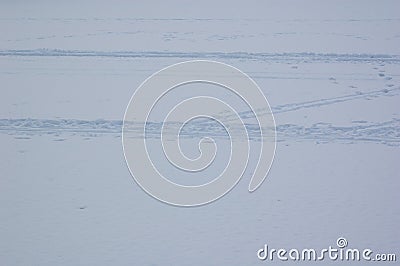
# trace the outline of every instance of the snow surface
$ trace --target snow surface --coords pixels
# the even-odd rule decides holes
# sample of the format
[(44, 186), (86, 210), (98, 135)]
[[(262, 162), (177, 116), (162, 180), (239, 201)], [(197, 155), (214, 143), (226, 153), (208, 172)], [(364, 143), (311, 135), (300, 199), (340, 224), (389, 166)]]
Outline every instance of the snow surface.
[[(0, 85), (0, 265), (260, 265), (279, 262), (258, 261), (256, 252), (266, 244), (276, 248), (325, 248), (336, 243), (337, 237), (345, 236), (350, 247), (400, 254), (399, 168), (400, 148), (400, 4), (396, 1), (323, 1), (208, 2), (188, 3), (176, 1), (166, 4), (149, 1), (139, 4), (117, 1), (112, 5), (97, 2), (5, 1), (0, 4)], [(148, 76), (168, 65), (190, 59), (209, 59), (228, 63), (242, 70), (255, 80), (267, 96), (275, 116), (278, 140), (275, 160), (267, 180), (254, 194), (247, 191), (249, 172), (227, 196), (211, 204), (194, 208), (179, 208), (164, 204), (147, 195), (132, 179), (124, 161), (121, 142), (121, 130), (124, 111), (133, 92)], [(185, 138), (186, 150), (191, 150), (203, 134), (226, 141), (211, 124), (194, 124)], [(361, 263), (324, 261), (312, 263), (320, 265), (352, 265)], [(150, 142), (157, 140), (157, 124), (149, 136)], [(254, 138), (251, 145), (257, 146), (258, 140)]]

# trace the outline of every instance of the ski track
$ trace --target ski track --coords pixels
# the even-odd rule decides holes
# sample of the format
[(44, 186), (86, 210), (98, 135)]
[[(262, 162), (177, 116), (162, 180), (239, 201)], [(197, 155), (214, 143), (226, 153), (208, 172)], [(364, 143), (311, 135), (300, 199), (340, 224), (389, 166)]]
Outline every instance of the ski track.
[(400, 56), (387, 54), (347, 54), (325, 53), (313, 53), (309, 52), (299, 53), (259, 53), (237, 52), (231, 52), (227, 53), (221, 52), (168, 52), (146, 51), (109, 51), (70, 50), (52, 49), (33, 49), (29, 50), (0, 50), (0, 56), (31, 57), (95, 57), (118, 58), (167, 58), (190, 59), (230, 59), (281, 62), (321, 62), (328, 63), (337, 62), (360, 63), (377, 63), (400, 64)]
[[(276, 129), (278, 141), (296, 140), (303, 140), (314, 141), (318, 143), (331, 142), (351, 143), (356, 142), (370, 142), (383, 144), (393, 146), (400, 146), (400, 119), (392, 119), (392, 120), (376, 123), (371, 123), (367, 121), (353, 121), (351, 126), (344, 127), (321, 122), (312, 125), (308, 127), (292, 124), (287, 124), (277, 125)], [(49, 135), (58, 136), (67, 134), (85, 137), (96, 137), (104, 135), (114, 135), (116, 138), (121, 136), (123, 121), (119, 120), (105, 120), (101, 119), (95, 120), (61, 119), (40, 119), (23, 118), (19, 119), (0, 119), (0, 133), (12, 135), (26, 140), (27, 136), (44, 135)], [(336, 97), (298, 103), (280, 105), (272, 108), (273, 113), (277, 114), (294, 111), (307, 108), (314, 108), (349, 101), (360, 99), (367, 99), (381, 97), (389, 97), (399, 95), (400, 91), (400, 87), (397, 88), (378, 90), (365, 93), (358, 93)], [(216, 126), (208, 121), (197, 121), (187, 126), (181, 133), (181, 137), (188, 138), (195, 138), (205, 136), (219, 138), (227, 138), (226, 132), (221, 128)], [(250, 140), (260, 141), (260, 133), (258, 125), (246, 123), (246, 119), (254, 116), (250, 111), (240, 113), (241, 118), (245, 121)], [(147, 122), (146, 127), (146, 138), (159, 138), (162, 125), (162, 123)], [(130, 136), (137, 137), (143, 137), (143, 121), (139, 121), (124, 125), (129, 127)]]
[[(393, 120), (376, 123), (370, 123), (366, 121), (353, 121), (351, 126), (336, 126), (329, 123), (316, 123), (308, 127), (292, 124), (284, 124), (276, 126), (277, 137), (277, 141), (304, 140), (320, 143), (336, 142), (341, 143), (369, 142), (394, 146), (400, 146), (400, 119), (391, 119)], [(37, 119), (29, 119), (0, 119), (0, 132), (4, 134), (13, 135), (17, 139), (29, 139), (34, 136), (44, 136), (44, 135), (57, 137), (67, 135), (91, 138), (107, 135), (111, 135), (120, 138), (123, 122), (120, 120), (83, 120), (65, 119), (59, 120)], [(194, 138), (206, 136), (216, 138), (226, 138), (226, 132), (222, 129), (206, 123), (193, 124), (182, 131), (181, 137), (186, 138)], [(146, 138), (159, 138), (162, 126), (162, 123), (153, 123), (146, 127), (147, 131)], [(254, 124), (245, 124), (251, 141), (260, 141), (260, 132), (258, 126)], [(129, 129), (130, 136), (137, 138), (143, 137), (143, 123), (138, 122), (131, 125)]]

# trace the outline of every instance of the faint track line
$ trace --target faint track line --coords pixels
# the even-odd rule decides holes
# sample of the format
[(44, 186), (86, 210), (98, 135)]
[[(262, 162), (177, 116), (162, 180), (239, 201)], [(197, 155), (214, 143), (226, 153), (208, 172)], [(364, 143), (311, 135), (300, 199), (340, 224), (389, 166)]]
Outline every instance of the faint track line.
[[(277, 126), (278, 141), (293, 140), (308, 140), (328, 142), (337, 141), (347, 142), (360, 141), (379, 143), (390, 145), (400, 146), (400, 119), (392, 119), (392, 120), (379, 123), (370, 123), (366, 121), (354, 121), (352, 126), (342, 127), (320, 122), (309, 127), (293, 124), (282, 124)], [(63, 119), (40, 119), (22, 118), (20, 119), (0, 119), (0, 133), (19, 136), (30, 135), (56, 135), (65, 134), (94, 137), (109, 134), (120, 135), (123, 123), (122, 120), (105, 120), (101, 119), (93, 120)], [(296, 111), (301, 109), (312, 108), (349, 101), (360, 99), (365, 99), (381, 97), (385, 96), (390, 97), (400, 95), (400, 87), (389, 89), (377, 90), (364, 93), (358, 93), (335, 97), (297, 103), (279, 105), (272, 108), (274, 114)], [(207, 121), (198, 121), (192, 125), (188, 126), (181, 136), (187, 138), (191, 138), (206, 134), (215, 137), (225, 137), (224, 132)], [(162, 123), (149, 123), (146, 125), (148, 132), (147, 138), (158, 138)], [(249, 137), (253, 140), (258, 140), (260, 136), (259, 129), (256, 125), (247, 122), (246, 127), (249, 132)], [(137, 138), (142, 137), (143, 121), (137, 121), (130, 124), (130, 130), (134, 131)], [(240, 116), (244, 119), (253, 117), (250, 111), (240, 112)]]
[[(369, 142), (383, 144), (393, 146), (400, 146), (400, 119), (393, 119), (388, 121), (376, 123), (371, 123), (364, 121), (355, 121), (349, 126), (338, 126), (327, 123), (316, 123), (308, 127), (292, 124), (285, 124), (277, 125), (276, 129), (278, 137), (278, 141), (288, 141), (292, 140), (299, 141), (332, 142), (341, 142), (345, 143), (360, 142)], [(107, 135), (121, 136), (122, 121), (118, 120), (85, 120), (65, 119), (61, 120), (33, 119), (28, 118), (26, 119), (0, 119), (0, 133), (16, 136), (51, 136), (70, 135), (86, 137), (97, 137)], [(226, 137), (223, 131), (209, 123), (201, 122), (203, 123), (195, 123), (187, 128), (181, 135), (184, 138), (194, 138), (206, 135), (218, 138), (224, 138)], [(159, 133), (163, 123), (152, 123), (147, 127), (148, 131), (147, 138), (160, 138)], [(254, 141), (259, 141), (259, 128), (253, 124), (246, 124), (250, 139)], [(131, 130), (137, 138), (142, 138), (143, 123), (137, 122), (131, 124)]]
[(297, 110), (302, 109), (317, 107), (338, 103), (359, 99), (374, 98), (384, 96), (395, 96), (400, 94), (400, 87), (395, 88), (387, 89), (369, 91), (371, 92), (360, 92), (353, 94), (329, 98), (326, 98), (298, 103), (280, 105), (272, 108), (274, 113), (281, 113), (293, 111)]
[(291, 61), (298, 62), (343, 62), (356, 63), (379, 62), (398, 64), (400, 63), (400, 55), (378, 54), (351, 54), (321, 53), (259, 53), (237, 52), (226, 53), (222, 52), (169, 52), (147, 51), (101, 51), (79, 50), (44, 49), (29, 49), (25, 50), (0, 50), (0, 56), (9, 56), (28, 57), (32, 56), (41, 57), (94, 57), (127, 58), (170, 58), (193, 59), (242, 59), (262, 61), (283, 62)]

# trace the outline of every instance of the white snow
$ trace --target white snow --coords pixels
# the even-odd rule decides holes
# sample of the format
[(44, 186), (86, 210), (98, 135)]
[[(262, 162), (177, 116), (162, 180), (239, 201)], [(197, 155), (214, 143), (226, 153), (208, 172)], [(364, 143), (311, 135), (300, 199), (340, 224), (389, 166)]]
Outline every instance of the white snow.
[[(256, 252), (266, 244), (284, 248), (323, 248), (335, 244), (338, 237), (345, 236), (351, 247), (370, 248), (377, 252), (396, 253), (399, 258), (400, 220), (399, 196), (400, 120), (399, 114), (400, 92), (400, 4), (395, 1), (289, 1), (244, 2), (239, 4), (216, 1), (192, 3), (173, 1), (170, 5), (148, 1), (139, 5), (120, 1), (112, 5), (93, 1), (54, 3), (47, 1), (32, 2), (6, 1), (0, 5), (0, 82), (0, 265), (260, 265), (270, 263), (258, 261)], [(246, 174), (237, 187), (220, 200), (205, 206), (194, 208), (177, 208), (162, 203), (147, 195), (132, 179), (125, 163), (121, 143), (121, 130), (124, 111), (133, 92), (148, 76), (168, 65), (190, 59), (209, 59), (228, 63), (242, 70), (255, 80), (266, 95), (275, 115), (278, 142), (275, 159), (271, 171), (263, 185), (252, 194), (247, 191), (250, 173)], [(218, 137), (213, 127), (205, 126), (184, 141), (190, 147), (195, 147), (200, 133)], [(323, 261), (317, 265), (337, 265), (341, 262)], [(347, 266), (360, 263), (344, 262)]]

